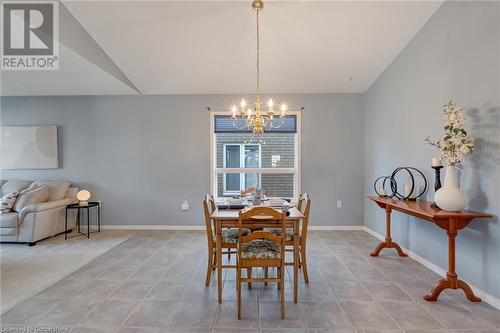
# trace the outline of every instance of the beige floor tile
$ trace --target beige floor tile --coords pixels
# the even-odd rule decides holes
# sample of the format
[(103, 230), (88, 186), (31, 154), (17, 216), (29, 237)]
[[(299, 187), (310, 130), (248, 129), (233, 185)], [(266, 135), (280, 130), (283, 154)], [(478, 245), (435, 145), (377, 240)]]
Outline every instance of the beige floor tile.
[(412, 299), (400, 288), (396, 284), (392, 282), (384, 281), (362, 281), (363, 285), (374, 298), (379, 301), (385, 301), (389, 300), (398, 301), (411, 301)]
[(126, 321), (124, 326), (131, 327), (166, 327), (168, 324), (173, 312), (177, 306), (177, 302), (142, 301), (138, 305)]
[(212, 328), (217, 310), (218, 307), (216, 302), (209, 301), (207, 302), (199, 302), (179, 302), (178, 305), (167, 326), (171, 327), (194, 328)]
[(494, 328), (494, 326), (475, 315), (469, 311), (458, 302), (450, 301), (440, 301), (436, 302), (428, 302), (422, 303), (424, 308), (449, 329), (477, 329)]
[(333, 280), (329, 280), (328, 285), (333, 291), (336, 297), (340, 301), (354, 300), (367, 301), (372, 301), (373, 299), (363, 286), (360, 281)]
[(373, 302), (357, 301), (347, 301), (345, 302), (339, 302), (342, 308), (355, 327), (358, 329), (395, 329), (399, 327), (396, 324), (377, 303)]
[(324, 303), (316, 302), (300, 302), (299, 306), (306, 325), (309, 328), (351, 328), (352, 324), (337, 302), (328, 302)]
[(261, 322), (261, 327), (266, 329), (271, 328), (291, 329), (292, 328), (304, 328), (305, 326), (304, 321), (302, 317), (300, 309), (298, 305), (291, 302), (285, 302), (285, 318), (283, 321), (281, 318), (281, 307), (279, 301), (261, 301), (259, 305), (260, 316)]
[(86, 299), (69, 299), (47, 314), (43, 316), (43, 318), (37, 323), (44, 325), (75, 325), (80, 321), (93, 309), (99, 304), (99, 301)]
[(93, 311), (88, 314), (86, 318), (79, 322), (79, 325), (89, 327), (113, 327), (121, 325), (136, 306), (138, 302), (122, 301), (113, 300), (105, 301), (98, 306)]
[(442, 325), (417, 302), (406, 302), (386, 301), (381, 302), (382, 307), (386, 310), (392, 319), (403, 329), (438, 329), (445, 327)]

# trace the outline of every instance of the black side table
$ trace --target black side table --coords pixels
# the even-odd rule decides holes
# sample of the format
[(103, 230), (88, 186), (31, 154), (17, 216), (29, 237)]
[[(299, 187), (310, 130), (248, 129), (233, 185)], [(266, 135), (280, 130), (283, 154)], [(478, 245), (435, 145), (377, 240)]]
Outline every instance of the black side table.
[[(73, 209), (77, 209), (77, 222), (76, 220), (79, 235), (73, 236), (74, 237), (82, 235), (90, 239), (90, 208), (97, 207), (97, 221), (98, 231), (99, 233), (101, 228), (100, 209), (100, 202), (88, 202), (88, 205), (80, 205), (79, 203), (67, 205), (65, 215), (65, 239), (67, 239), (68, 229), (68, 210)], [(80, 232), (80, 214), (82, 210), (87, 210), (87, 234)]]

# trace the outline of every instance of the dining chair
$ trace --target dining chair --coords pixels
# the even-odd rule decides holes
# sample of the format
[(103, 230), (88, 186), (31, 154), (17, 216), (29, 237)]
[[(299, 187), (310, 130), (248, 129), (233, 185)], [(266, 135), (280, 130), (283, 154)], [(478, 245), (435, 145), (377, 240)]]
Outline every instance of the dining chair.
[[(304, 278), (304, 283), (309, 283), (308, 277), (307, 264), (307, 248), (306, 244), (308, 231), (309, 217), (311, 205), (311, 201), (310, 197), (307, 192), (299, 195), (299, 198), (297, 204), (297, 209), (301, 211), (305, 218), (302, 220), (302, 224), (299, 237), (299, 268), (301, 268), (303, 272)], [(290, 249), (289, 247), (294, 245), (294, 236), (293, 229), (287, 227), (286, 234), (285, 243), (287, 247), (286, 251), (289, 252), (293, 251), (293, 248)], [(271, 232), (276, 234), (281, 235), (282, 231), (280, 228), (266, 228), (265, 230), (271, 231)], [(286, 262), (285, 265), (293, 265), (293, 262)], [(266, 277), (268, 273), (267, 271), (265, 268), (264, 273)]]
[[(211, 214), (215, 211), (216, 207), (215, 201), (212, 195), (207, 194), (203, 201), (208, 247), (208, 260), (206, 278), (206, 286), (208, 287), (210, 283), (212, 272), (217, 266), (216, 240), (215, 229), (212, 222)], [(238, 236), (238, 229), (234, 228), (232, 229), (226, 229), (222, 230), (222, 249), (226, 249), (228, 251), (223, 251), (222, 254), (227, 254), (230, 260), (231, 250), (237, 248)], [(236, 268), (236, 265), (226, 264), (228, 265), (222, 265), (223, 268)], [(250, 233), (250, 229), (245, 229), (242, 231), (245, 236)]]
[[(281, 314), (281, 318), (285, 319), (284, 285), (286, 273), (284, 269), (285, 259), (285, 237), (270, 232), (266, 230), (260, 230), (254, 231), (248, 235), (244, 235), (245, 226), (257, 222), (261, 223), (265, 220), (281, 226), (282, 231), (282, 235), (285, 234), (286, 228), (285, 222), (286, 214), (270, 207), (260, 206), (255, 206), (249, 210), (239, 212), (238, 230), (237, 265), (236, 280), (237, 296), (237, 320), (241, 319), (241, 285), (244, 281), (248, 283), (255, 282), (277, 282), (280, 292)], [(277, 267), (277, 278), (271, 278), (267, 277), (261, 278), (252, 278), (251, 275), (243, 278), (240, 271), (246, 267), (247, 272), (255, 267), (263, 267), (266, 269), (270, 267)]]

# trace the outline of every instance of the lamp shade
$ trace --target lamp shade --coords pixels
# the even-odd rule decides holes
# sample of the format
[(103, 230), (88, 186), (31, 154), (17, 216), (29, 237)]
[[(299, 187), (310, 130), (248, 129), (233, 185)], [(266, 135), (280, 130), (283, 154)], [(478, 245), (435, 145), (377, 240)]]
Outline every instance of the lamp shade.
[(91, 195), (91, 193), (87, 190), (80, 190), (77, 194), (76, 196), (79, 201), (88, 201), (90, 199)]

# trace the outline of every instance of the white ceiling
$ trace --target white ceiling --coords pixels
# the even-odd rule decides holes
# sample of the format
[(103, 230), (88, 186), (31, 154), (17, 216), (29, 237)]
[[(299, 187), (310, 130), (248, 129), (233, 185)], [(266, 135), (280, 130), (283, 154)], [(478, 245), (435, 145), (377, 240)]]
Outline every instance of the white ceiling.
[[(114, 94), (137, 94), (132, 85), (142, 94), (233, 94), (252, 93), (255, 88), (255, 17), (249, 1), (64, 1), (64, 5), (79, 23), (128, 79), (129, 84), (120, 81), (119, 75), (110, 75), (103, 69), (69, 55), (62, 50), (60, 58), (65, 64), (58, 73), (40, 72), (16, 72), (2, 73), (2, 95)], [(267, 1), (261, 16), (261, 56), (262, 90), (268, 94), (289, 93), (319, 93), (364, 92), (387, 67), (421, 28), (440, 5), (442, 1), (322, 1)]]

